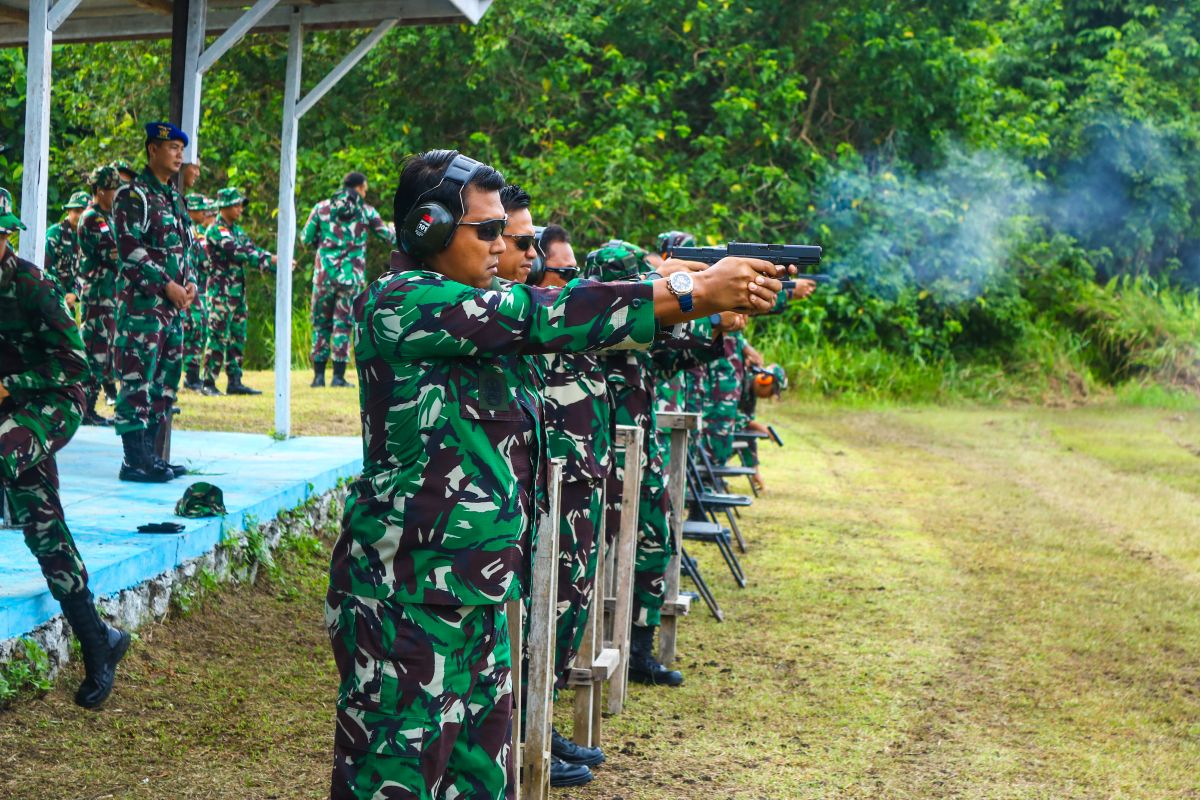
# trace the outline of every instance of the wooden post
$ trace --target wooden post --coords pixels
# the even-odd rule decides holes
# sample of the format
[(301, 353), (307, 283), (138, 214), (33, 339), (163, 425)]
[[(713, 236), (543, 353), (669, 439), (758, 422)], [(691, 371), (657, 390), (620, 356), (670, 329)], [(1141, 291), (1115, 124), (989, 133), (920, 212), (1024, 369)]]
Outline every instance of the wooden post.
[[(606, 550), (604, 543), (606, 514), (602, 513), (596, 527), (595, 546), (597, 564), (591, 599), (587, 605), (587, 620), (584, 627), (584, 633), (575, 662), (581, 669), (572, 668), (569, 683), (575, 688), (574, 711), (572, 734), (573, 741), (585, 747), (598, 747), (600, 743), (600, 713), (602, 681), (595, 679), (592, 668), (596, 656), (603, 648), (603, 600), (606, 588), (605, 556)], [(602, 510), (607, 506), (602, 483)], [(582, 673), (585, 668), (587, 672), (586, 680)]]
[(633, 575), (638, 523), (638, 509), (643, 471), (642, 461), (643, 433), (639, 428), (628, 426), (617, 426), (617, 442), (625, 447), (620, 524), (616, 545), (615, 571), (616, 589), (612, 619), (612, 644), (620, 652), (620, 664), (610, 681), (608, 708), (609, 714), (619, 714), (623, 709), (627, 688), (631, 631), (633, 611)]
[(512, 739), (510, 753), (512, 764), (512, 773), (515, 777), (514, 800), (521, 800), (522, 733), (520, 715), (520, 708), (522, 684), (521, 679), (521, 669), (523, 649), (523, 600), (519, 598), (507, 602), (505, 607), (510, 643), (510, 658), (512, 663), (511, 676), (513, 702)]
[(530, 630), (526, 645), (529, 655), (528, 683), (525, 690), (525, 744), (522, 755), (522, 791), (527, 800), (545, 800), (549, 795), (551, 733), (553, 721), (554, 667), (557, 609), (558, 548), (561, 505), (562, 462), (554, 459), (549, 466), (549, 513), (540, 526), (531, 579)]
[(669, 458), (668, 493), (671, 511), (669, 523), (674, 546), (674, 552), (669, 563), (665, 579), (665, 600), (660, 626), (659, 661), (665, 666), (671, 666), (675, 659), (678, 618), (688, 613), (690, 606), (690, 598), (679, 598), (683, 527), (686, 517), (686, 473), (688, 453), (688, 432), (699, 428), (699, 414), (659, 413), (658, 415), (659, 428), (671, 430)]

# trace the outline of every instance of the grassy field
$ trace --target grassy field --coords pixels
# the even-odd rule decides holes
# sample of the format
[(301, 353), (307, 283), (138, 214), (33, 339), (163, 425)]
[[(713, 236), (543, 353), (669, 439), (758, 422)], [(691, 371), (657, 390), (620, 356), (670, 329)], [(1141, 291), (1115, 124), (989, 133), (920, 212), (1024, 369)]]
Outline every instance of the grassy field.
[[(737, 590), (712, 552), (698, 553), (728, 615), (719, 625), (699, 607), (681, 628), (681, 663), (687, 682), (678, 690), (635, 687), (626, 712), (606, 727), (608, 760), (589, 787), (555, 793), (563, 800), (774, 800), (806, 798), (1199, 798), (1200, 781), (1200, 420), (1194, 411), (1098, 406), (1069, 409), (978, 407), (852, 408), (790, 403), (769, 408), (788, 445), (763, 451), (768, 492), (746, 513), (748, 589)], [(0, 798), (320, 798), (328, 769), (335, 679), (321, 620), (326, 543), (284, 555), (285, 578), (213, 591), (186, 614), (143, 630), (104, 712), (87, 713), (70, 705), (71, 672), (47, 695), (0, 714)], [(321, 392), (297, 390), (296, 429), (301, 432), (351, 432), (354, 392)], [(188, 397), (188, 423), (269, 428), (269, 401), (238, 398), (194, 401)], [(559, 706), (566, 721), (570, 694)]]

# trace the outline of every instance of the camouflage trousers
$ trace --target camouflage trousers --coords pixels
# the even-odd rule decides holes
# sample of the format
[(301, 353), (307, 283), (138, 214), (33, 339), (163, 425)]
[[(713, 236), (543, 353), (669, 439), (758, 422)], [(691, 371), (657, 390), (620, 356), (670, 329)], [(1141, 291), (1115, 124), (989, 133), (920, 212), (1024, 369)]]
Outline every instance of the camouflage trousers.
[(116, 338), (115, 306), (111, 305), (111, 300), (92, 303), (85, 299), (82, 305), (81, 316), (81, 334), (89, 367), (91, 372), (91, 389), (96, 389), (103, 383), (114, 381), (116, 371), (114, 354)]
[(59, 495), (58, 471), (54, 454), (66, 444), (77, 429), (82, 419), (84, 390), (80, 386), (67, 391), (38, 393), (35, 401), (19, 405), (11, 398), (0, 405), (0, 473), (17, 523), (23, 525), (25, 542), (38, 561), (52, 595), (58, 600), (87, 588), (87, 571), (66, 523)]
[[(247, 320), (248, 314), (243, 285), (237, 286), (228, 284), (215, 286), (208, 296), (208, 334), (205, 370), (205, 378), (214, 382), (224, 369), (229, 377), (240, 379), (243, 373), (242, 367), (247, 333)], [(229, 289), (239, 289), (231, 295)], [(242, 281), (240, 275), (237, 280)]]
[(327, 282), (313, 287), (311, 310), (312, 314), (312, 346), (311, 357), (314, 362), (324, 362), (331, 359), (336, 362), (346, 362), (349, 358), (353, 325), (353, 300), (365, 287), (358, 285), (344, 285)]
[(182, 369), (182, 315), (173, 307), (159, 305), (155, 311), (140, 315), (126, 315), (118, 324), (117, 368), (121, 383), (116, 405), (116, 433), (121, 434), (146, 428), (163, 421), (176, 400)]
[(604, 483), (597, 481), (563, 481), (560, 502), (561, 513), (559, 543), (559, 564), (557, 601), (555, 671), (557, 689), (566, 688), (570, 669), (584, 637), (593, 592), (598, 560), (597, 524), (604, 512), (603, 505)]
[(207, 344), (208, 320), (207, 302), (203, 292), (199, 292), (196, 300), (183, 314), (183, 368), (185, 372), (194, 367), (198, 370), (202, 365)]
[(327, 597), (326, 620), (340, 677), (330, 800), (449, 800), (453, 799), (508, 800), (515, 797), (511, 745), (513, 702), (510, 647), (504, 605), (444, 606), (392, 603), (330, 591)]
[(737, 397), (724, 396), (716, 392), (705, 409), (703, 418), (704, 436), (704, 445), (716, 465), (724, 465), (733, 454), (734, 435), (738, 420)]
[[(621, 402), (619, 397), (615, 410), (616, 425), (631, 425), (641, 423), (646, 444), (641, 490), (638, 502), (638, 536), (634, 572), (634, 624), (640, 626), (656, 626), (660, 623), (662, 606), (665, 600), (665, 575), (674, 551), (674, 544), (668, 524), (669, 500), (667, 494), (664, 466), (665, 450), (662, 436), (650, 418), (632, 412), (630, 403)], [(617, 467), (609, 480), (606, 527), (612, 536), (618, 530), (621, 507), (621, 477), (624, 466), (624, 452), (618, 448), (613, 459)]]

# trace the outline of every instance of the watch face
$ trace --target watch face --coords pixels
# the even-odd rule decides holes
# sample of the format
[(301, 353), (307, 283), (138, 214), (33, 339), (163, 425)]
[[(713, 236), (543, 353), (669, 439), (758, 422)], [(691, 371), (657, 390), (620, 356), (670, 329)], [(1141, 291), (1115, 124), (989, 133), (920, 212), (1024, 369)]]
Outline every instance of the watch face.
[(670, 276), (669, 283), (672, 290), (677, 294), (681, 294), (690, 293), (693, 289), (693, 279), (689, 272), (676, 272)]

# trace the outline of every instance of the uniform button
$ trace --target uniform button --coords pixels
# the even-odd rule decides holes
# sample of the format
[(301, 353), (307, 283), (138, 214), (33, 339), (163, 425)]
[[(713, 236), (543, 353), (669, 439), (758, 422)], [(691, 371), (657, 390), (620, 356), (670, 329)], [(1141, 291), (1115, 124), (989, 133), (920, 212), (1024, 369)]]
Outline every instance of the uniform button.
[(639, 308), (643, 301), (639, 298), (640, 299), (634, 299), (632, 302), (632, 307), (636, 309), (637, 308)]

